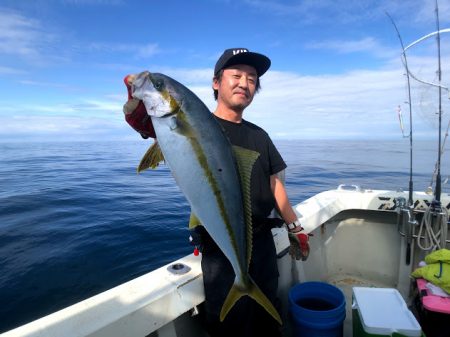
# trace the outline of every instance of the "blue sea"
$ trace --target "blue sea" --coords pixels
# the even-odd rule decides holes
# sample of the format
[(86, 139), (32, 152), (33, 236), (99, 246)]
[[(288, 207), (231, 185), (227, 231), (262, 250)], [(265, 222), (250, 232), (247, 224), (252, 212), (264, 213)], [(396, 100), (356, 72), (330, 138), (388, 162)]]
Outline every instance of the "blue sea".
[[(48, 314), (139, 276), (193, 251), (188, 240), (187, 224), (190, 212), (188, 205), (166, 166), (137, 175), (136, 168), (151, 141), (138, 140), (134, 142), (0, 143), (0, 333)], [(322, 191), (335, 188), (340, 184), (358, 184), (361, 188), (407, 190), (409, 175), (409, 141), (404, 139), (392, 141), (338, 141), (320, 140), (274, 141), (287, 164), (286, 183), (291, 202), (295, 204)], [(414, 186), (416, 190), (425, 190), (430, 184), (438, 152), (437, 141), (417, 141), (414, 145)], [(445, 152), (440, 166), (443, 180), (448, 176), (450, 165), (449, 156)], [(443, 191), (449, 192), (448, 185), (443, 185)]]

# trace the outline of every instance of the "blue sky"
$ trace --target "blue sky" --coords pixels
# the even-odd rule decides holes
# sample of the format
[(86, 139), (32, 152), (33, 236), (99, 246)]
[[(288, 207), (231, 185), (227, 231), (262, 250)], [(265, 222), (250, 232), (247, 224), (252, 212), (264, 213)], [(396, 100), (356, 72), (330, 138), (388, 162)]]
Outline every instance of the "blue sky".
[[(400, 56), (401, 49), (396, 33), (385, 12), (394, 18), (406, 45), (435, 30), (434, 0), (306, 0), (302, 1), (250, 0), (164, 0), (133, 1), (117, 0), (41, 0), (31, 1), (3, 0), (0, 5), (0, 141), (73, 140), (107, 140), (140, 139), (124, 122), (122, 108), (126, 98), (126, 91), (122, 81), (124, 75), (145, 70), (164, 73), (187, 85), (213, 110), (215, 106), (211, 86), (212, 71), (216, 60), (225, 48), (242, 47), (265, 54), (272, 59), (272, 67), (261, 79), (262, 89), (243, 117), (265, 128), (273, 139), (322, 138), (400, 139), (401, 134), (396, 107), (401, 106), (405, 120), (405, 127), (409, 129), (406, 82)], [(417, 137), (437, 138), (437, 90), (413, 81), (413, 97), (414, 131)], [(413, 72), (426, 81), (436, 81), (436, 40), (432, 38), (408, 51), (408, 61)], [(442, 34), (441, 39), (442, 47), (443, 85), (450, 86), (450, 34)], [(441, 29), (450, 27), (450, 2), (440, 0)], [(447, 127), (449, 104), (448, 93), (444, 90), (444, 107), (443, 128)]]

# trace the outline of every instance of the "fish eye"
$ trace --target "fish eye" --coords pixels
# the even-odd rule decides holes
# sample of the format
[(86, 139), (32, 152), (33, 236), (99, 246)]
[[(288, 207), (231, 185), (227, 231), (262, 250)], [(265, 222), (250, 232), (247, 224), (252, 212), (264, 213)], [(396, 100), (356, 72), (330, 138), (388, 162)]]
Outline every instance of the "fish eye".
[(156, 90), (160, 91), (163, 87), (163, 81), (161, 80), (157, 80), (154, 82), (154, 86)]

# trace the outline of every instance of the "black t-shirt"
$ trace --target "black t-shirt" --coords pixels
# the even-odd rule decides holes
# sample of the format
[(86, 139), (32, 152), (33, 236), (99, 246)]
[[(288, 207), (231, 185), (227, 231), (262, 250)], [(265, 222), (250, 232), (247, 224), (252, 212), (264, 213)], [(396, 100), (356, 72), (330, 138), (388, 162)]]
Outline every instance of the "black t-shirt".
[(267, 133), (261, 128), (243, 119), (241, 123), (236, 123), (224, 120), (214, 115), (216, 119), (222, 127), (232, 144), (251, 150), (258, 152), (260, 155), (254, 165), (251, 178), (251, 189), (252, 211), (254, 222), (268, 217), (275, 206), (275, 200), (270, 185), (270, 176), (279, 172), (286, 168), (287, 166)]

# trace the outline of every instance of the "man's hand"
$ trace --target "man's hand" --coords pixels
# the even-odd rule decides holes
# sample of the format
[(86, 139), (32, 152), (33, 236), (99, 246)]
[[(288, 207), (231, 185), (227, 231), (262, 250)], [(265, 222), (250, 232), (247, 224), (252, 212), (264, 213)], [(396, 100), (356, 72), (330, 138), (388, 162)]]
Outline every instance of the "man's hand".
[(292, 230), (288, 230), (288, 235), (290, 242), (289, 253), (291, 257), (297, 260), (301, 260), (305, 261), (308, 257), (310, 248), (308, 243), (310, 234), (303, 232), (303, 227), (299, 226)]
[(128, 96), (128, 101), (124, 105), (123, 110), (127, 123), (134, 129), (141, 134), (144, 139), (151, 137), (156, 139), (156, 136), (151, 119), (146, 110), (145, 106), (142, 101), (132, 97), (131, 90), (132, 83), (135, 77), (134, 75), (128, 75), (124, 78), (124, 82), (127, 88)]

